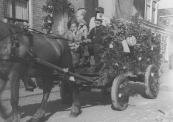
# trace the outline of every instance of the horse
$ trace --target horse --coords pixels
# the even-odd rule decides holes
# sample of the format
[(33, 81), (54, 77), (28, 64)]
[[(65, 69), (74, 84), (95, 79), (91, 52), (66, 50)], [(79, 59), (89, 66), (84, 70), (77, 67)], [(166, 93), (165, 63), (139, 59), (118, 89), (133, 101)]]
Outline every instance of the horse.
[[(20, 122), (19, 112), (18, 108), (19, 96), (19, 83), (22, 76), (26, 76), (31, 66), (33, 70), (34, 70), (32, 74), (41, 77), (43, 84), (43, 97), (40, 106), (37, 111), (32, 118), (32, 122), (41, 122), (45, 115), (46, 111), (46, 107), (47, 101), (49, 97), (53, 83), (53, 70), (45, 66), (35, 62), (34, 57), (36, 57), (47, 62), (62, 68), (68, 68), (68, 71), (74, 72), (74, 69), (72, 61), (72, 57), (70, 49), (66, 40), (62, 38), (53, 39), (43, 34), (37, 33), (27, 34), (23, 33), (23, 31), (19, 26), (11, 24), (5, 23), (2, 21), (0, 21), (0, 79), (0, 92), (1, 94), (7, 82), (11, 83), (10, 91), (11, 89), (11, 98), (10, 102), (13, 110), (9, 113), (6, 112), (5, 107), (0, 102), (0, 114), (5, 121), (6, 122)], [(70, 113), (70, 117), (77, 117), (80, 111), (79, 92), (76, 82), (70, 81), (69, 77), (66, 72), (63, 81), (68, 87), (71, 91), (72, 97), (72, 108)]]

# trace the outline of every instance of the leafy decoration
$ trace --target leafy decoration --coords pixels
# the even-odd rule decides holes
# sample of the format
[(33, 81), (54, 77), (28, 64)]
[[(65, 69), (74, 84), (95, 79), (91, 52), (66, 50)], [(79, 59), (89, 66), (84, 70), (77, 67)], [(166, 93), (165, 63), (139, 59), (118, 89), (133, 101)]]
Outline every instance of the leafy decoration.
[[(162, 55), (163, 51), (162, 51), (164, 46), (161, 42), (161, 38), (159, 34), (154, 35), (151, 31), (151, 30), (142, 26), (141, 27), (140, 20), (138, 14), (137, 14), (133, 17), (131, 22), (129, 22), (121, 20), (117, 20), (113, 18), (111, 21), (111, 26), (107, 26), (103, 31), (104, 31), (104, 37), (103, 44), (100, 49), (101, 49), (101, 62), (102, 62), (107, 65), (106, 66), (106, 70), (103, 71), (101, 76), (99, 80), (104, 85), (108, 83), (113, 81), (114, 78), (118, 75), (129, 71), (133, 71), (137, 73), (145, 73), (146, 70), (149, 65), (154, 64), (159, 68), (161, 64)], [(135, 36), (137, 43), (133, 46), (129, 46), (130, 50), (130, 53), (127, 53), (123, 52), (122, 41), (127, 39), (127, 37), (132, 37), (130, 36)], [(114, 46), (111, 48), (109, 47), (110, 43)]]
[(45, 3), (47, 4), (43, 6), (42, 10), (46, 12), (47, 14), (47, 15), (43, 17), (43, 20), (42, 29), (46, 29), (47, 31), (47, 33), (52, 33), (51, 31), (53, 23), (54, 23), (53, 16), (54, 11), (60, 11), (64, 13), (67, 13), (69, 18), (73, 17), (74, 15), (74, 9), (72, 4), (67, 0), (49, 0)]
[(71, 3), (67, 0), (49, 0), (45, 3), (47, 4), (43, 6), (43, 11), (45, 11), (49, 13), (51, 13), (55, 10), (57, 11), (68, 12), (73, 12), (74, 10), (74, 9)]

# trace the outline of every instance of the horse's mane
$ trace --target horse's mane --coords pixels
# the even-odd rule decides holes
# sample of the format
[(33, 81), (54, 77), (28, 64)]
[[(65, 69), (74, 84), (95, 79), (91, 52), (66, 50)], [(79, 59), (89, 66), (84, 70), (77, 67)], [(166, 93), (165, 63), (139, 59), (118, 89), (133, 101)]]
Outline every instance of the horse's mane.
[(18, 25), (6, 23), (3, 22), (5, 21), (0, 20), (0, 39), (1, 39), (10, 34), (12, 30), (16, 33), (18, 33), (22, 32), (22, 25)]

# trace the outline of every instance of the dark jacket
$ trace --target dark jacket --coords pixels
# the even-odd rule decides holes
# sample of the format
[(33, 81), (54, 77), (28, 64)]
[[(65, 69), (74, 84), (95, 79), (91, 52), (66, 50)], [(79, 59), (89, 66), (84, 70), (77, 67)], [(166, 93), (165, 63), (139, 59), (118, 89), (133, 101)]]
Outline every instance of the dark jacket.
[(96, 43), (101, 44), (102, 42), (103, 29), (106, 27), (102, 25), (98, 26), (100, 27), (96, 27), (92, 28), (88, 36), (88, 39), (91, 39), (91, 43), (93, 44)]

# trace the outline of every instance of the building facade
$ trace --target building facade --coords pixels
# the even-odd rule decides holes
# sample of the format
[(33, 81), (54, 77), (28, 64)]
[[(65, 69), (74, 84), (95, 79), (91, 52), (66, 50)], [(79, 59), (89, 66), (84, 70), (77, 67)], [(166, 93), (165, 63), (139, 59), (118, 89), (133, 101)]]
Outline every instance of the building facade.
[[(158, 33), (162, 35), (162, 41), (166, 43), (165, 56), (165, 60), (168, 60), (169, 55), (172, 49), (172, 41), (171, 37), (172, 31), (169, 26), (161, 25), (160, 22), (160, 16), (158, 19), (158, 9), (159, 1), (161, 0), (105, 0), (93, 0), (69, 0), (72, 4), (73, 5), (75, 10), (79, 9), (80, 8), (85, 8), (87, 12), (86, 15), (85, 19), (88, 25), (91, 17), (95, 16), (94, 15), (95, 8), (99, 6), (104, 8), (105, 10), (105, 17), (106, 15), (110, 19), (114, 17), (118, 19), (120, 18), (124, 19), (128, 21), (130, 20), (132, 15), (133, 15), (137, 12), (141, 12), (142, 24), (145, 26), (149, 28), (154, 32), (152, 33)], [(10, 21), (14, 22), (17, 21), (21, 22), (25, 21), (29, 22), (31, 28), (38, 29), (36, 30), (43, 31), (41, 27), (43, 21), (43, 17), (47, 14), (46, 13), (42, 11), (42, 6), (46, 4), (46, 0), (0, 0), (0, 19), (6, 18)], [(53, 33), (63, 34), (66, 31), (68, 18), (66, 14), (62, 12), (54, 11), (54, 24), (52, 29)]]
[(166, 50), (165, 57), (167, 60), (171, 52), (172, 53), (173, 51), (173, 8), (169, 8), (165, 9), (159, 9), (158, 12), (158, 25), (163, 28), (168, 30), (163, 32), (167, 34), (162, 35), (162, 37), (166, 44)]

